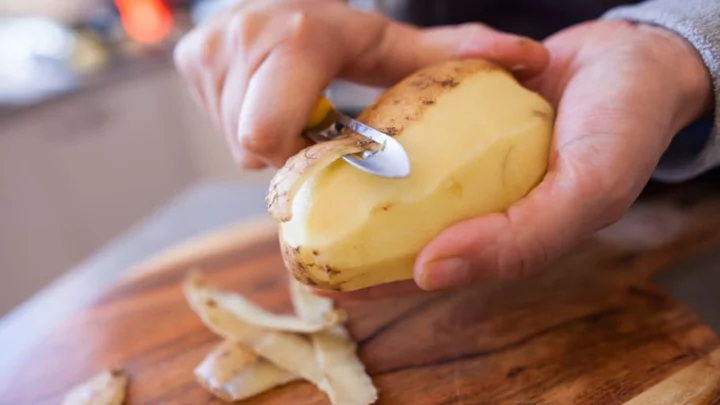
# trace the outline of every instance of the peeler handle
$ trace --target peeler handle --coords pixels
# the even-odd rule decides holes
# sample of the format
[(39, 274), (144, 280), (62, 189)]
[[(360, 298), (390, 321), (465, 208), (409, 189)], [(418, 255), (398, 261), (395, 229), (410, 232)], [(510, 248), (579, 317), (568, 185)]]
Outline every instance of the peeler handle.
[(325, 97), (320, 97), (315, 106), (306, 124), (305, 129), (310, 129), (316, 127), (324, 122), (328, 115), (333, 111), (334, 111), (334, 107), (330, 101)]

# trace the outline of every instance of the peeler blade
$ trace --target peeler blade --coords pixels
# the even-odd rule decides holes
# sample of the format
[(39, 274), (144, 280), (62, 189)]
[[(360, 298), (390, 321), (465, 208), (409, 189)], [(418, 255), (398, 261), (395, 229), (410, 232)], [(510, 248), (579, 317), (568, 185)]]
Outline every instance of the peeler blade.
[(346, 162), (359, 169), (371, 174), (383, 177), (392, 178), (407, 178), (410, 174), (410, 160), (403, 146), (394, 138), (347, 116), (339, 112), (335, 112), (335, 116), (338, 122), (357, 133), (379, 144), (380, 148), (375, 151), (366, 151), (360, 157), (353, 155), (344, 155), (343, 158)]
[(378, 144), (381, 147), (365, 151), (360, 154), (345, 155), (341, 156), (346, 162), (358, 169), (377, 176), (388, 178), (405, 178), (410, 175), (411, 167), (410, 160), (403, 146), (394, 138), (336, 110), (327, 99), (321, 98), (317, 104), (309, 120), (304, 132), (305, 136), (315, 142), (322, 142), (335, 139), (341, 135), (342, 128), (346, 128)]

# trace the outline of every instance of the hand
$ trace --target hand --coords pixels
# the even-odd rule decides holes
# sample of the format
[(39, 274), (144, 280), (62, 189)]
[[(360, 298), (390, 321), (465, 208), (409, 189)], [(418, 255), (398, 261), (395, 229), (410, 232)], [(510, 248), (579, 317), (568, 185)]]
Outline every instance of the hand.
[(548, 173), (539, 186), (505, 213), (484, 216), (457, 224), (443, 232), (422, 251), (416, 262), (414, 283), (403, 282), (370, 288), (334, 298), (373, 298), (417, 292), (419, 287), (425, 290), (445, 289), (465, 286), (485, 280), (517, 278), (539, 270), (567, 251), (577, 242), (619, 219), (641, 192), (673, 137), (680, 129), (710, 110), (712, 95), (709, 74), (695, 50), (679, 36), (663, 29), (617, 21), (598, 21), (567, 29), (548, 39), (545, 44), (551, 53), (551, 64), (539, 77), (527, 82), (527, 86), (539, 92), (555, 106), (558, 112)]
[(176, 63), (197, 99), (204, 108), (217, 128), (225, 134), (234, 157), (244, 168), (259, 169), (267, 165), (282, 166), (288, 158), (308, 144), (300, 134), (321, 92), (334, 79), (339, 77), (370, 85), (390, 85), (423, 66), (450, 58), (483, 57), (516, 71), (521, 78), (535, 75), (545, 67), (548, 61), (548, 51), (540, 44), (525, 38), (498, 32), (479, 24), (422, 30), (390, 20), (378, 14), (354, 10), (342, 2), (333, 0), (244, 0), (215, 19), (197, 28), (182, 40), (176, 49)]
[(543, 182), (523, 200), (510, 208), (506, 213), (486, 216), (458, 224), (443, 233), (427, 246), (418, 259), (415, 274), (416, 283), (424, 289), (438, 289), (462, 286), (488, 279), (514, 278), (539, 270), (571, 248), (574, 244), (606, 226), (620, 219), (645, 186), (672, 138), (678, 131), (709, 110), (712, 89), (709, 74), (695, 50), (679, 36), (663, 29), (617, 21), (599, 21), (568, 29), (547, 40), (546, 44), (552, 55), (550, 66), (540, 77), (527, 83), (547, 98), (558, 110), (549, 170)]

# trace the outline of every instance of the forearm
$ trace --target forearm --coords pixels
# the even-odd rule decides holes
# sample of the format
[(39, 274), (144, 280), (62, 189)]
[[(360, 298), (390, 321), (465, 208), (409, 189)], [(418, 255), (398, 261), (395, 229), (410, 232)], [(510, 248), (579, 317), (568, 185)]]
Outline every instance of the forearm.
[[(656, 179), (670, 181), (680, 181), (688, 179), (714, 167), (720, 166), (720, 0), (650, 0), (641, 4), (614, 8), (604, 15), (604, 19), (620, 19), (660, 26), (675, 32), (689, 42), (695, 49), (703, 61), (712, 78), (714, 98), (710, 104), (715, 120), (703, 149), (693, 155), (674, 158), (670, 156), (661, 163), (655, 174)], [(683, 133), (679, 136), (693, 136), (693, 134)]]

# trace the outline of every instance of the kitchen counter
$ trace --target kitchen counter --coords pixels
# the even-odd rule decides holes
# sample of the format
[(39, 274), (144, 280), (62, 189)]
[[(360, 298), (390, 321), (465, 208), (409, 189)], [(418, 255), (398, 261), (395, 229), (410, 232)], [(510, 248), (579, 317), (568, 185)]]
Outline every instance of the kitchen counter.
[[(592, 351), (577, 347), (585, 358), (580, 361), (594, 363), (600, 375), (584, 366), (579, 369), (595, 385), (587, 386), (579, 383), (572, 389), (544, 377), (541, 370), (521, 364), (502, 375), (518, 386), (532, 386), (533, 379), (544, 382), (531, 390), (543, 393), (545, 399), (536, 403), (556, 403), (563, 396), (580, 395), (585, 388), (595, 401), (605, 395), (612, 400), (591, 403), (620, 403), (645, 391), (664, 381), (672, 381), (676, 374), (694, 365), (717, 348), (718, 341), (711, 329), (720, 326), (720, 298), (708, 287), (720, 285), (717, 258), (706, 256), (693, 257), (693, 253), (717, 251), (720, 247), (720, 192), (705, 184), (690, 184), (683, 186), (668, 187), (643, 197), (620, 222), (601, 232), (557, 266), (556, 276), (541, 277), (508, 288), (507, 293), (516, 298), (504, 303), (497, 292), (492, 296), (486, 289), (472, 296), (487, 301), (487, 305), (498, 305), (485, 311), (478, 307), (478, 314), (466, 313), (470, 296), (460, 299), (464, 306), (447, 303), (450, 308), (462, 311), (453, 317), (465, 319), (458, 326), (480, 322), (474, 330), (480, 334), (483, 329), (498, 335), (486, 337), (490, 346), (509, 340), (509, 348), (523, 348), (543, 339), (555, 339), (555, 331), (569, 339), (575, 333), (592, 333), (595, 345), (625, 350), (631, 358), (638, 350), (629, 334), (642, 332), (632, 322), (649, 323), (642, 327), (657, 328), (662, 337), (657, 342), (651, 338), (653, 331), (647, 329), (647, 351), (637, 359), (651, 362), (658, 361), (657, 367), (641, 372), (642, 366), (632, 366), (615, 353), (608, 353), (596, 358)], [(96, 366), (110, 358), (121, 360), (125, 353), (120, 340), (114, 339), (114, 346), (100, 339), (104, 325), (112, 330), (111, 319), (119, 317), (139, 318), (137, 312), (125, 312), (120, 308), (132, 298), (138, 292), (157, 289), (168, 292), (166, 283), (176, 283), (181, 271), (195, 264), (192, 258), (171, 255), (163, 260), (145, 261), (190, 238), (233, 223), (240, 229), (247, 224), (247, 234), (253, 234), (258, 227), (251, 223), (264, 216), (263, 183), (252, 186), (230, 183), (209, 183), (196, 186), (57, 281), (0, 321), (0, 371), (10, 375), (22, 370), (20, 381), (30, 381), (32, 371), (22, 360), (48, 354), (48, 348), (62, 346), (71, 351), (82, 339), (96, 336), (87, 343), (97, 345), (76, 365), (68, 365), (67, 369), (79, 376), (92, 372), (81, 364)], [(409, 373), (422, 380), (431, 376), (424, 374), (422, 365), (410, 366), (402, 351), (425, 353), (421, 343), (416, 342), (390, 355), (383, 343), (399, 348), (393, 339), (405, 321), (418, 330), (417, 339), (429, 338), (428, 344), (434, 345), (438, 338), (424, 332), (421, 320), (407, 313), (392, 321), (381, 332), (368, 330), (377, 326), (369, 312), (356, 308), (358, 322), (351, 324), (351, 331), (366, 335), (364, 341), (375, 339), (380, 332), (386, 336), (363, 350), (383, 383), (384, 393), (391, 389), (388, 381)], [(268, 288), (275, 284), (266, 279), (268, 268), (281, 266), (276, 251), (277, 243), (269, 233), (270, 225), (264, 227), (254, 246), (237, 246), (237, 260), (252, 260), (251, 262), (213, 261), (207, 258), (197, 259), (222, 273), (248, 277), (255, 281), (234, 281), (235, 288), (244, 288), (256, 282)], [(471, 389), (472, 382), (462, 378), (462, 373), (487, 373), (489, 379), (503, 385), (502, 379), (492, 371), (494, 357), (484, 360), (468, 357), (469, 363), (454, 363), (462, 360), (443, 360), (442, 357), (462, 359), (462, 346), (446, 350), (437, 346), (426, 355), (432, 357), (437, 349), (441, 360), (435, 359), (428, 366), (441, 379), (441, 364), (454, 364), (456, 389), (466, 391), (467, 399), (479, 394), (475, 388)], [(114, 316), (96, 324), (91, 335), (72, 335), (83, 329), (82, 317), (75, 316), (90, 308), (100, 312), (115, 304)], [(532, 306), (525, 307), (529, 302), (538, 305), (559, 317), (557, 322), (544, 315), (532, 315)], [(138, 374), (147, 375), (148, 370), (140, 370), (142, 359), (127, 354), (126, 360)], [(547, 321), (552, 324), (547, 331), (523, 337), (523, 327), (538, 328)], [(170, 310), (175, 316), (193, 317), (179, 300)], [(23, 385), (10, 385), (11, 398), (30, 398), (28, 390), (21, 394)], [(440, 316), (425, 304), (419, 303), (432, 322), (443, 322)], [(198, 329), (203, 337), (191, 340), (207, 348), (211, 341), (206, 330)], [(497, 356), (497, 367), (505, 367), (508, 355), (491, 351), (487, 356)], [(267, 403), (280, 403), (292, 393), (292, 388), (283, 389), (276, 400), (268, 399)], [(679, 350), (673, 361), (651, 350)], [(505, 325), (505, 312), (497, 313), (502, 307), (517, 326), (519, 335), (515, 337), (515, 326)], [(154, 403), (140, 398), (147, 388), (139, 388), (132, 403)], [(561, 289), (549, 295), (542, 292), (543, 288), (555, 285)], [(571, 353), (565, 353), (568, 357), (563, 360), (570, 369), (575, 369)], [(392, 306), (407, 309), (417, 304), (397, 302)], [(399, 398), (411, 399), (409, 392), (392, 392)], [(664, 289), (643, 280), (652, 276)], [(306, 403), (313, 403), (318, 399), (303, 388), (302, 393), (314, 399)], [(483, 339), (465, 342), (469, 345), (483, 345)], [(71, 319), (72, 331), (61, 325)], [(103, 350), (117, 350), (118, 356), (111, 356)], [(556, 366), (548, 366), (554, 373), (564, 373)], [(56, 381), (52, 374), (44, 373), (49, 382)], [(613, 361), (625, 365), (614, 371)], [(229, 255), (233, 249), (226, 247), (222, 254)], [(557, 274), (569, 274), (568, 281)], [(172, 402), (171, 396), (160, 396), (165, 400)], [(50, 386), (63, 387), (67, 381)], [(588, 296), (582, 296), (583, 288), (587, 288)], [(561, 322), (566, 315), (570, 317), (566, 323)], [(525, 398), (520, 390), (516, 398)], [(482, 319), (492, 315), (494, 321)], [(170, 350), (191, 350), (185, 347)], [(572, 332), (578, 328), (587, 332)], [(682, 302), (675, 301), (671, 296), (679, 298)], [(3, 377), (0, 381), (14, 381)], [(678, 346), (667, 346), (666, 341)], [(257, 293), (264, 296), (260, 288)]]
[(77, 97), (87, 93), (101, 91), (106, 87), (122, 81), (133, 80), (159, 71), (164, 69), (173, 68), (172, 49), (159, 49), (152, 51), (147, 51), (135, 56), (116, 57), (109, 65), (96, 72), (78, 77), (73, 84), (64, 89), (56, 91), (49, 91), (44, 94), (39, 95), (31, 101), (17, 104), (7, 103), (0, 104), (0, 120), (21, 114), (31, 114), (48, 105), (66, 102), (68, 98)]

